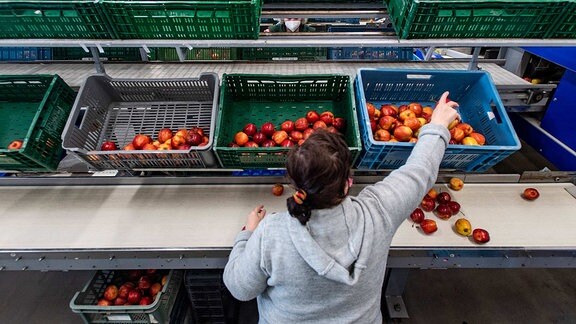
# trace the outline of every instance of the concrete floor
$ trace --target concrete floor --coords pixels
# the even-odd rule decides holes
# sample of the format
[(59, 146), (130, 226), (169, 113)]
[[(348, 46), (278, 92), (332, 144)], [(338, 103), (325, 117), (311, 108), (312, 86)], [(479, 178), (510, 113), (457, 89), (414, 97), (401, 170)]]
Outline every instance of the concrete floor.
[[(404, 296), (410, 318), (393, 322), (410, 324), (427, 323), (576, 323), (576, 269), (452, 269), (448, 270), (414, 270), (410, 275)], [(69, 303), (76, 291), (80, 290), (91, 276), (91, 272), (75, 271), (71, 272), (0, 272), (0, 323), (28, 324), (65, 323), (82, 323), (81, 318), (70, 310)], [(240, 323), (253, 323), (254, 316), (248, 307), (243, 311)]]

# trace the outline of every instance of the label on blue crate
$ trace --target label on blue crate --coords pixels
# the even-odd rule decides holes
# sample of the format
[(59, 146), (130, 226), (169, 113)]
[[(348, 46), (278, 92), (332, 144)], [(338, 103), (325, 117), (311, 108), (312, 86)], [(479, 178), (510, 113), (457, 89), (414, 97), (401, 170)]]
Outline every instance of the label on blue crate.
[(491, 120), (495, 118), (495, 114), (491, 111), (490, 110), (487, 114), (490, 121)]

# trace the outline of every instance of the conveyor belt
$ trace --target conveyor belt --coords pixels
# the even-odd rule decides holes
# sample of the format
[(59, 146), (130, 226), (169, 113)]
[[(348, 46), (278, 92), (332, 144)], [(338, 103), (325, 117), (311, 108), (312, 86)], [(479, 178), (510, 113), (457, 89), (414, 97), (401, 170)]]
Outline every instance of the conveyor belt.
[[(258, 203), (264, 204), (269, 212), (285, 210), (285, 200), (292, 191), (286, 189), (283, 197), (274, 197), (270, 191), (272, 185), (239, 185), (179, 186), (168, 186), (19, 187), (0, 188), (0, 226), (3, 230), (0, 240), (0, 251), (67, 249), (96, 250), (107, 249), (144, 249), (161, 251), (172, 248), (231, 248), (234, 238), (244, 223), (246, 215)], [(454, 199), (462, 205), (462, 210), (475, 228), (480, 227), (489, 231), (492, 239), (488, 244), (480, 246), (454, 233), (451, 227), (457, 217), (444, 221), (427, 212), (427, 217), (437, 220), (439, 231), (429, 236), (424, 235), (407, 221), (401, 226), (391, 245), (397, 249), (418, 247), (427, 248), (555, 249), (564, 250), (576, 249), (576, 199), (564, 189), (575, 185), (564, 183), (555, 184), (467, 184), (461, 192), (453, 192)], [(519, 194), (527, 186), (536, 186), (542, 195), (538, 200), (530, 202), (522, 199)]]
[[(354, 78), (359, 68), (380, 68), (455, 70), (464, 70), (468, 69), (468, 63), (455, 62), (389, 63), (377, 63), (363, 62), (359, 63), (345, 62), (325, 62), (255, 63), (239, 63), (213, 62), (209, 63), (163, 64), (156, 63), (136, 64), (104, 64), (107, 74), (116, 78), (175, 78), (194, 77), (203, 72), (216, 72), (221, 76), (225, 73), (290, 74), (347, 74)], [(95, 73), (94, 63), (78, 63), (76, 64), (0, 64), (1, 74), (59, 74), (71, 87), (80, 87), (87, 76)], [(512, 73), (495, 64), (487, 63), (480, 63), (478, 67), (490, 73), (496, 85), (509, 85), (530, 86), (530, 84)]]

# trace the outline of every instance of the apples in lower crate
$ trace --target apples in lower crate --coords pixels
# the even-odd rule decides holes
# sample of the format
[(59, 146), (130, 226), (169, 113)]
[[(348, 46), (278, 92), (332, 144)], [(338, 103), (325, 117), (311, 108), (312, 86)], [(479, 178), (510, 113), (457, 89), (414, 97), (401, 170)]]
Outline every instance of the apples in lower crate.
[(132, 143), (135, 149), (139, 150), (143, 148), (146, 144), (152, 143), (152, 142), (149, 136), (141, 134), (137, 134), (133, 139)]
[(115, 143), (111, 141), (105, 141), (101, 146), (101, 150), (104, 151), (112, 151), (117, 150), (117, 147)]
[(109, 301), (112, 301), (118, 297), (118, 288), (114, 285), (110, 285), (106, 287), (106, 288), (103, 295), (103, 298)]

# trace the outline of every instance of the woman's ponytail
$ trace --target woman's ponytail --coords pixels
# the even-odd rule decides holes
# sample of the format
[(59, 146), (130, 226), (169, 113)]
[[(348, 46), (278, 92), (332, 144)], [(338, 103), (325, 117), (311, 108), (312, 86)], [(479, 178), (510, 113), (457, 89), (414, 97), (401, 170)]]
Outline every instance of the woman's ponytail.
[(301, 203), (298, 203), (298, 197), (295, 197), (296, 194), (287, 199), (287, 208), (292, 217), (298, 219), (301, 224), (304, 225), (309, 221), (311, 214), (311, 207), (307, 204), (305, 200)]

